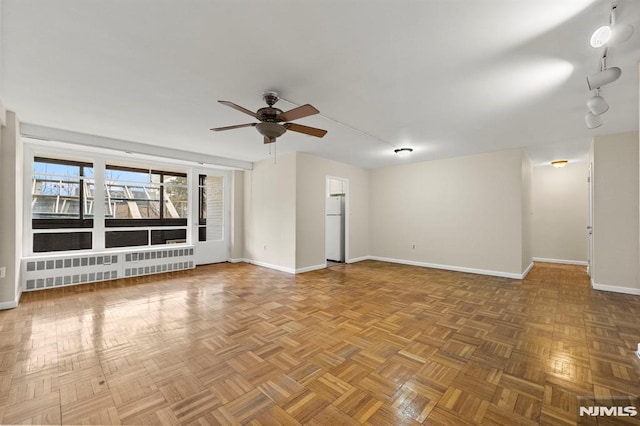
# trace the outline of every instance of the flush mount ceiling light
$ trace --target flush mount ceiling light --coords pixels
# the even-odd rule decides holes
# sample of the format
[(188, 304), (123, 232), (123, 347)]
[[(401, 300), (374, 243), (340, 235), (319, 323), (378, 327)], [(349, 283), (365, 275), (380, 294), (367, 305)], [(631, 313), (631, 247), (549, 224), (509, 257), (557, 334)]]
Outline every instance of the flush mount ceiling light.
[(596, 95), (591, 98), (587, 101), (587, 106), (591, 113), (597, 115), (601, 115), (609, 109), (609, 105), (602, 96), (600, 96), (599, 90), (596, 90)]
[(599, 115), (596, 115), (589, 111), (589, 112), (586, 113), (585, 118), (585, 122), (588, 129), (593, 129), (602, 126), (603, 122)]
[(565, 166), (568, 162), (568, 160), (557, 160), (551, 162), (551, 165), (556, 168), (561, 168)]
[(413, 151), (413, 149), (411, 148), (398, 148), (393, 151), (400, 157), (406, 157), (410, 155)]

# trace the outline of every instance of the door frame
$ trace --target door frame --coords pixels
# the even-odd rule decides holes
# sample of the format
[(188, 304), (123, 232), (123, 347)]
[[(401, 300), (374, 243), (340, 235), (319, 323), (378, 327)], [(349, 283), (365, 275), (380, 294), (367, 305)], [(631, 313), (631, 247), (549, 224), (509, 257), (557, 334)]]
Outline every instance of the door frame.
[(345, 263), (349, 263), (350, 257), (349, 258), (350, 236), (350, 198), (349, 179), (342, 177), (326, 175), (325, 180), (325, 186), (323, 208), (323, 227), (324, 231), (323, 246), (323, 253), (325, 265), (326, 267), (326, 232), (327, 234), (326, 225), (326, 200), (329, 195), (330, 189), (329, 180), (338, 180), (343, 182), (344, 186), (344, 196), (345, 200), (344, 215), (344, 253)]
[[(228, 170), (194, 168), (190, 188), (191, 192), (188, 199), (193, 200), (192, 207), (191, 224), (192, 222), (191, 232), (192, 242), (195, 247), (194, 258), (196, 265), (201, 265), (224, 262), (229, 260), (230, 256), (231, 218), (231, 174)], [(215, 176), (223, 176), (223, 241), (211, 241), (199, 242), (199, 199), (198, 195), (200, 175)]]

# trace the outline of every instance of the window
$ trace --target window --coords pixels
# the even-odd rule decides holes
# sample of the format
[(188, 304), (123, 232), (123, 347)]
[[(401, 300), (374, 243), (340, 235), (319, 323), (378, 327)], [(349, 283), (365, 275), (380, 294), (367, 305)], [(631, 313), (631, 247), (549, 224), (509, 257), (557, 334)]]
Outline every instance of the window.
[(105, 244), (106, 248), (177, 243), (186, 242), (186, 232), (188, 209), (188, 187), (186, 174), (159, 170), (143, 169), (125, 166), (107, 165), (105, 173), (105, 227), (110, 228), (137, 228), (133, 230), (122, 229), (106, 231)]
[[(40, 252), (90, 249), (92, 245), (92, 231), (79, 232), (77, 228), (93, 228), (94, 183), (93, 178), (93, 167), (91, 163), (75, 161), (36, 157), (33, 164), (31, 191), (32, 195), (31, 203), (33, 238), (33, 252)], [(49, 231), (61, 228), (60, 232)]]
[(32, 252), (37, 253), (183, 243), (187, 242), (187, 230), (189, 210), (189, 190), (187, 174), (173, 171), (149, 169), (125, 165), (107, 164), (104, 170), (104, 179), (98, 183), (104, 188), (104, 200), (96, 200), (104, 203), (104, 216), (96, 217), (106, 228), (103, 238), (95, 238), (94, 219), (96, 187), (93, 163), (75, 160), (34, 157), (31, 186), (32, 242)]

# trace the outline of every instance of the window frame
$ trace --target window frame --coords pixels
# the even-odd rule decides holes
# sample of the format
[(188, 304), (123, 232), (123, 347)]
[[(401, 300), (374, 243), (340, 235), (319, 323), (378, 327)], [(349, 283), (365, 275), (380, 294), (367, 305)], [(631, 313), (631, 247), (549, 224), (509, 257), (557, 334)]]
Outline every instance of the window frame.
[(187, 226), (188, 222), (188, 217), (180, 218), (164, 218), (164, 192), (165, 184), (164, 179), (165, 175), (176, 177), (182, 177), (188, 180), (188, 173), (176, 172), (151, 168), (147, 169), (128, 166), (121, 166), (106, 163), (105, 166), (105, 175), (108, 170), (114, 170), (137, 173), (156, 174), (160, 175), (160, 181), (158, 184), (160, 188), (159, 195), (159, 218), (109, 218), (105, 217), (105, 228), (153, 227), (159, 226), (164, 227), (180, 227)]
[[(43, 163), (73, 166), (79, 167), (79, 196), (78, 201), (79, 205), (78, 209), (79, 213), (79, 218), (54, 218), (50, 219), (40, 218), (33, 218), (33, 211), (31, 211), (31, 227), (33, 230), (52, 229), (80, 229), (93, 228), (93, 218), (85, 218), (84, 206), (85, 198), (84, 184), (86, 177), (84, 174), (84, 167), (95, 168), (93, 163), (74, 160), (67, 160), (51, 158), (39, 156), (34, 156), (33, 160), (33, 164), (38, 163)], [(31, 178), (33, 181), (35, 174), (32, 165), (31, 172)]]

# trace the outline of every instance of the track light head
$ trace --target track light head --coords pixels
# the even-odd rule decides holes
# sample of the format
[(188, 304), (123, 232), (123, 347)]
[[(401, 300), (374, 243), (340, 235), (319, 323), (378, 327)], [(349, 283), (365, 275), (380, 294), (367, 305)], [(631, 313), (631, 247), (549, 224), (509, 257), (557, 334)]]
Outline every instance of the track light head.
[(589, 112), (586, 113), (585, 118), (585, 122), (588, 129), (592, 129), (600, 127), (603, 123), (600, 117), (601, 116), (596, 115), (589, 111)]
[(613, 82), (617, 80), (621, 75), (621, 69), (618, 67), (611, 67), (598, 72), (586, 77), (587, 83), (590, 90), (594, 90), (601, 87)]
[(592, 35), (590, 39), (590, 45), (595, 48), (603, 47), (610, 40), (612, 31), (610, 26), (606, 25), (607, 26), (602, 26), (596, 29)]
[(600, 115), (606, 112), (609, 108), (608, 104), (603, 97), (598, 94), (590, 98), (587, 102), (587, 106), (591, 113), (596, 115)]

